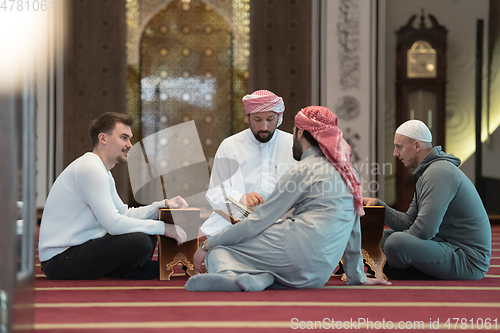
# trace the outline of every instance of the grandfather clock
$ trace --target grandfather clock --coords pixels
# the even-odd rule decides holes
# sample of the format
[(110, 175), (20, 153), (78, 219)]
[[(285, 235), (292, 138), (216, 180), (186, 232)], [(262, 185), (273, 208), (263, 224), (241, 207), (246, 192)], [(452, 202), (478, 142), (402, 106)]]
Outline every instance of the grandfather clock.
[[(439, 24), (434, 16), (429, 13), (430, 27), (426, 27), (424, 13), (422, 9), (419, 27), (415, 29), (413, 25), (417, 15), (413, 15), (406, 24), (396, 32), (397, 40), (396, 123), (396, 127), (408, 120), (415, 119), (423, 121), (431, 130), (433, 137), (433, 146), (440, 145), (444, 148), (445, 140), (445, 95), (446, 73), (446, 47), (447, 29)], [(415, 179), (412, 174), (413, 170), (406, 169), (403, 164), (397, 161), (396, 174), (396, 192), (397, 196), (396, 209), (406, 211), (411, 203), (415, 189)]]

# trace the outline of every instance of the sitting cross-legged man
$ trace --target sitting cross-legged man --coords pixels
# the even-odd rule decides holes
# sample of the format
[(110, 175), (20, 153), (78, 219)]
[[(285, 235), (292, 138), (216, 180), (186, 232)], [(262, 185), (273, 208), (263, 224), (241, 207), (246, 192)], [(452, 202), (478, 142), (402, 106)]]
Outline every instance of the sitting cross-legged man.
[[(195, 254), (194, 263), (198, 271), (203, 271), (201, 264), (204, 260), (208, 273), (195, 275), (187, 281), (185, 288), (190, 291), (259, 291), (267, 288), (288, 289), (321, 288), (329, 279), (344, 254), (344, 267), (349, 285), (366, 284), (391, 284), (384, 280), (367, 278), (364, 269), (361, 249), (360, 216), (364, 214), (360, 184), (351, 164), (352, 150), (342, 137), (342, 133), (337, 126), (337, 117), (325, 107), (311, 106), (300, 111), (295, 118), (293, 157), (299, 161), (282, 176), (268, 200), (253, 211), (249, 216), (233, 226), (206, 240)], [(293, 206), (293, 216), (285, 219), (279, 219)]]
[(179, 244), (186, 241), (186, 233), (181, 227), (152, 219), (158, 215), (158, 207), (187, 208), (187, 203), (180, 195), (172, 199), (155, 202), (148, 206), (131, 208), (124, 204), (118, 195), (113, 177), (110, 171), (117, 163), (126, 163), (132, 146), (130, 140), (132, 136), (131, 127), (133, 120), (129, 115), (109, 112), (104, 114), (92, 122), (89, 129), (93, 149), (71, 163), (59, 176), (54, 183), (48, 196), (44, 209), (40, 228), (39, 247), (39, 255), (42, 270), (49, 279), (75, 280), (80, 279), (94, 279), (109, 276), (128, 279), (152, 279), (159, 275), (158, 261), (151, 260), (156, 244), (157, 234), (176, 239)]
[(491, 226), (481, 199), (471, 181), (458, 167), (461, 162), (458, 158), (442, 151), (440, 146), (432, 147), (432, 134), (426, 125), (418, 120), (411, 120), (402, 124), (396, 131), (394, 139), (394, 155), (408, 168), (415, 169), (413, 173), (417, 178), (416, 189), (411, 205), (406, 213), (397, 211), (377, 198), (363, 198), (365, 206), (382, 205), (386, 207), (385, 222), (392, 230), (387, 230), (380, 246), (388, 259), (383, 271), (391, 279), (424, 279), (433, 278), (451, 280), (473, 280), (483, 278), (488, 270), (491, 256)]

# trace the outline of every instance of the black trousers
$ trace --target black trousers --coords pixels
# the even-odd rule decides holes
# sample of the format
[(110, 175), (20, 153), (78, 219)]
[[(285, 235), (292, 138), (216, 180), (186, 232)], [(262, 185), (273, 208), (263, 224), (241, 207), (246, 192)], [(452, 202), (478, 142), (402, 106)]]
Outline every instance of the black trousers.
[(49, 279), (66, 280), (78, 280), (95, 279), (103, 277), (115, 277), (127, 279), (151, 279), (159, 276), (159, 266), (157, 261), (151, 261), (156, 245), (157, 237), (138, 232), (120, 235), (111, 235), (107, 234), (99, 239), (90, 240), (80, 245), (71, 247), (47, 261), (42, 263), (42, 270)]

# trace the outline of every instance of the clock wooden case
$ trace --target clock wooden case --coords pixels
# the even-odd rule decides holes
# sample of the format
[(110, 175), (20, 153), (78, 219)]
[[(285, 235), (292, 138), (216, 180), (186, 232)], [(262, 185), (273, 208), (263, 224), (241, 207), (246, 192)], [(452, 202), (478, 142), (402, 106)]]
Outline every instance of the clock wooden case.
[[(429, 14), (430, 27), (426, 27), (424, 11), (421, 12), (419, 25), (416, 29), (414, 25), (417, 15), (411, 16), (406, 25), (402, 27), (396, 32), (397, 38), (396, 85), (396, 127), (408, 120), (415, 119), (423, 121), (431, 130), (433, 137), (433, 146), (440, 145), (444, 151), (445, 139), (445, 96), (446, 74), (446, 49), (447, 29), (439, 24), (437, 20), (433, 15)], [(396, 174), (396, 192), (397, 196), (396, 209), (406, 211), (411, 203), (415, 189), (415, 180), (412, 174), (413, 170), (406, 169), (403, 164), (397, 161)]]

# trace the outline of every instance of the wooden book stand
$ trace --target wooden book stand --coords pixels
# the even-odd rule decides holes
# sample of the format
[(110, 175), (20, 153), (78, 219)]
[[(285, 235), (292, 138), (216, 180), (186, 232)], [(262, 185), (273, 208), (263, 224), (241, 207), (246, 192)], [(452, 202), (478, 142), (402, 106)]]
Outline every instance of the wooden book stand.
[(383, 267), (386, 261), (386, 258), (380, 247), (380, 243), (384, 235), (385, 206), (364, 206), (365, 215), (360, 218), (362, 241), (362, 246), (363, 258), (365, 262), (365, 265), (369, 267), (369, 272), (372, 271), (375, 277), (387, 280), (387, 278), (383, 272)]
[(194, 269), (193, 260), (194, 254), (199, 246), (198, 241), (198, 232), (200, 224), (200, 210), (196, 208), (178, 209), (173, 209), (161, 208), (159, 211), (159, 219), (165, 223), (176, 224), (182, 227), (188, 235), (188, 241), (178, 246), (176, 240), (162, 235), (158, 238), (159, 250), (160, 280), (170, 280), (171, 275), (174, 273), (173, 267), (179, 263), (186, 267), (186, 272), (190, 277), (200, 273)]
[[(368, 274), (376, 276), (374, 277), (389, 280), (383, 272), (383, 268), (386, 262), (386, 258), (380, 247), (380, 243), (384, 235), (385, 206), (364, 206), (365, 215), (360, 218), (361, 232), (362, 239), (361, 244), (364, 264), (368, 269)], [(341, 269), (334, 274), (343, 274), (342, 280), (346, 281), (345, 273)], [(341, 262), (343, 264), (344, 257)]]

